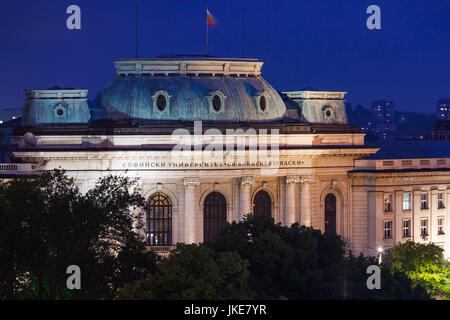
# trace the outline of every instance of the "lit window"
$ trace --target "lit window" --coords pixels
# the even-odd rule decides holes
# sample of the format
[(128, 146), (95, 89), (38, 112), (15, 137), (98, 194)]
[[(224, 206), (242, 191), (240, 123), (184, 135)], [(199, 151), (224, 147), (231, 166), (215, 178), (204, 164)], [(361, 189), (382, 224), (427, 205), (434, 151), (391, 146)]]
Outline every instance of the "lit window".
[(403, 210), (411, 210), (411, 193), (403, 193)]
[(424, 210), (428, 209), (428, 194), (426, 193), (422, 193), (421, 196), (421, 209)]
[(385, 239), (390, 238), (392, 238), (392, 221), (390, 220), (384, 222), (384, 237)]
[(411, 237), (411, 221), (410, 219), (407, 219), (403, 220), (403, 237)]
[(421, 236), (424, 237), (428, 236), (428, 219), (422, 219), (421, 222)]
[(445, 208), (444, 201), (444, 194), (443, 192), (439, 192), (438, 195), (438, 209), (442, 209)]
[(384, 211), (387, 212), (392, 211), (392, 201), (393, 195), (391, 194), (385, 194), (384, 197)]
[(166, 245), (172, 245), (172, 203), (170, 199), (165, 193), (158, 192), (153, 195), (149, 199), (146, 218), (147, 228), (146, 232), (147, 234), (147, 245), (151, 246)]
[(442, 235), (445, 234), (444, 231), (444, 217), (438, 217), (437, 221), (438, 229), (438, 235)]

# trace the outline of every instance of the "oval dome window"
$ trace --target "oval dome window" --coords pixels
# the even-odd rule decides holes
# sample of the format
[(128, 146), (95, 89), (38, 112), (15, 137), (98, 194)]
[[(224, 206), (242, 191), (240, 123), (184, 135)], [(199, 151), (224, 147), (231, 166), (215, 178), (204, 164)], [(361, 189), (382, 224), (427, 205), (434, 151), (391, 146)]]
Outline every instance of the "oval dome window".
[(219, 111), (221, 108), (221, 100), (219, 96), (217, 95), (216, 94), (213, 98), (212, 103), (212, 105), (215, 111)]
[(266, 109), (266, 98), (263, 96), (261, 96), (259, 102), (259, 106), (261, 111), (265, 111)]
[(64, 114), (64, 110), (60, 108), (58, 110), (57, 108), (57, 112), (56, 110), (58, 116), (63, 116)]
[(166, 98), (164, 95), (160, 94), (157, 98), (156, 105), (157, 103), (157, 108), (161, 111), (163, 111), (165, 108), (167, 103)]

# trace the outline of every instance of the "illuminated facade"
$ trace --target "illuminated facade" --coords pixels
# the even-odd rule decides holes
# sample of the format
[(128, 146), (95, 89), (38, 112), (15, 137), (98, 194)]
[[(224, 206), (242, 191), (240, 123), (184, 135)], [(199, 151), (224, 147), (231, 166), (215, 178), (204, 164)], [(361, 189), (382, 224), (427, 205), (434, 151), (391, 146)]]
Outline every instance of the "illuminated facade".
[[(227, 222), (242, 220), (247, 213), (272, 216), (277, 223), (288, 225), (296, 222), (330, 233), (340, 234), (354, 252), (374, 254), (377, 247), (389, 248), (399, 241), (435, 242), (449, 253), (450, 211), (450, 155), (403, 157), (392, 159), (386, 154), (379, 160), (378, 148), (364, 145), (364, 135), (358, 128), (348, 125), (344, 104), (345, 92), (319, 91), (300, 91), (278, 92), (261, 76), (262, 62), (254, 59), (225, 59), (206, 57), (168, 57), (153, 59), (121, 59), (115, 63), (117, 76), (100, 92), (95, 101), (87, 101), (87, 90), (70, 89), (28, 90), (21, 123), (13, 128), (8, 145), (9, 162), (0, 164), (0, 170), (5, 177), (62, 167), (75, 179), (81, 191), (86, 192), (99, 177), (110, 174), (138, 177), (142, 193), (147, 200), (145, 232), (149, 246), (162, 253), (178, 242), (195, 243), (211, 240)], [(421, 206), (424, 194), (428, 197), (426, 207)]]

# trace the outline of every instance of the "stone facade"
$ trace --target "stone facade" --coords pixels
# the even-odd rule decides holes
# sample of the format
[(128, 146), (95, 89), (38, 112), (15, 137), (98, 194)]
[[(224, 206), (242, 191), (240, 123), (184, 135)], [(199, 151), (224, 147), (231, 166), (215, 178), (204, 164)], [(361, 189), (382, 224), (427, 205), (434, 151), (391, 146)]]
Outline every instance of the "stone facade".
[[(445, 249), (446, 257), (450, 252), (450, 155), (438, 158), (416, 158), (380, 159), (371, 158), (379, 149), (366, 146), (360, 129), (348, 125), (344, 104), (345, 92), (295, 91), (281, 93), (283, 98), (260, 75), (261, 62), (254, 60), (206, 59), (174, 59), (123, 59), (116, 62), (117, 77), (98, 95), (96, 110), (103, 110), (105, 117), (98, 116), (89, 119), (87, 112), (86, 90), (28, 91), (24, 115), (24, 125), (13, 128), (8, 147), (11, 163), (0, 164), (0, 177), (4, 179), (23, 174), (38, 174), (43, 171), (62, 167), (76, 182), (82, 193), (88, 191), (99, 177), (111, 174), (138, 178), (142, 193), (149, 204), (147, 210), (148, 224), (154, 217), (151, 210), (167, 210), (170, 227), (162, 236), (160, 230), (139, 230), (149, 236), (154, 250), (168, 250), (178, 242), (197, 243), (204, 241), (206, 229), (222, 218), (229, 222), (242, 220), (249, 213), (270, 215), (277, 224), (288, 225), (298, 223), (326, 232), (338, 233), (354, 253), (376, 254), (378, 247), (386, 249), (406, 240), (435, 243)], [(85, 109), (72, 116), (70, 111), (77, 106), (70, 104), (76, 92)], [(70, 101), (63, 104), (68, 118), (59, 118), (54, 105), (59, 99)], [(165, 207), (149, 207), (156, 194), (166, 200)], [(34, 103), (34, 99), (48, 93), (47, 104)], [(199, 129), (196, 119), (207, 120)], [(112, 120), (118, 111), (121, 121)], [(267, 148), (261, 150), (261, 140)], [(217, 148), (222, 142), (227, 148)]]

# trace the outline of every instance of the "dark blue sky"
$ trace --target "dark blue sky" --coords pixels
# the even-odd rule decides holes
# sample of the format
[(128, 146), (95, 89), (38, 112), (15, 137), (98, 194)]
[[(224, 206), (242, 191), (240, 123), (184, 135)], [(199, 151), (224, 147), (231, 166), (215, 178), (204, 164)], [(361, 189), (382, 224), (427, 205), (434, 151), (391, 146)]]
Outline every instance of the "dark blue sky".
[[(297, 90), (310, 86), (318, 89), (348, 91), (347, 102), (368, 105), (370, 101), (385, 98), (394, 100), (398, 110), (434, 112), (437, 99), (450, 96), (450, 0), (370, 0), (298, 0), (294, 1), (272, 0), (244, 1), (144, 0), (39, 0), (3, 0), (0, 12), (0, 108), (21, 108), (24, 103), (24, 89), (44, 89), (56, 85), (89, 89), (91, 100), (114, 75), (113, 61), (120, 57), (133, 57), (135, 53), (135, 4), (139, 3), (140, 13), (140, 56), (149, 57), (166, 53), (205, 53), (205, 6), (219, 19), (219, 26), (210, 30), (209, 54), (225, 57), (241, 57), (241, 8), (245, 8), (245, 56), (264, 60), (263, 75), (277, 90)], [(82, 30), (70, 32), (66, 27), (66, 8), (71, 4), (80, 5), (82, 14)], [(382, 30), (371, 31), (366, 28), (366, 9), (371, 3), (381, 7)]]

